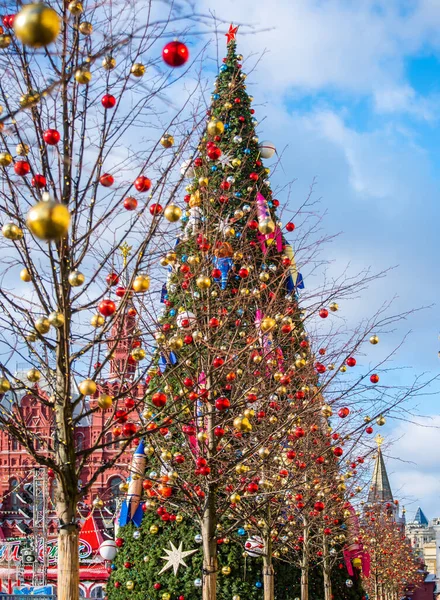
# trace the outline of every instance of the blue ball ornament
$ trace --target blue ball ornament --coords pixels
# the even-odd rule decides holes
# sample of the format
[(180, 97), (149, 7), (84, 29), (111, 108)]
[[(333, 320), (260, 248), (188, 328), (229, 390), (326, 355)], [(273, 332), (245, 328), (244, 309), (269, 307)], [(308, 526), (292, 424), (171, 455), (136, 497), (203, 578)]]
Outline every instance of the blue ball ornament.
[(261, 589), (263, 586), (262, 582), (258, 581), (255, 583), (255, 587), (258, 589)]
[(228, 66), (224, 64), (222, 66), (221, 64), (220, 71), (221, 72), (226, 72), (228, 68)]
[(218, 100), (220, 97), (220, 95), (216, 93), (212, 95), (212, 99), (214, 100)]
[(111, 565), (111, 569), (114, 570), (118, 569), (117, 568), (116, 564), (112, 563)]
[(239, 534), (237, 535), (244, 536), (246, 534), (246, 530), (243, 528), (239, 528), (237, 532)]
[(238, 198), (242, 197), (242, 193), (238, 191), (239, 192), (235, 192), (234, 196)]
[(230, 124), (229, 123), (225, 123), (224, 125), (224, 129), (226, 129), (226, 130), (230, 128)]
[(171, 317), (172, 316), (175, 316), (176, 314), (176, 309), (171, 309), (169, 313)]
[(237, 232), (236, 231), (235, 236), (237, 239), (241, 237), (241, 232)]
[(267, 203), (270, 208), (274, 207), (273, 206), (273, 202), (272, 201), (268, 201), (268, 203)]
[(189, 218), (187, 215), (183, 215), (181, 218), (182, 223), (183, 222), (187, 222)]
[(245, 149), (244, 150), (244, 154), (249, 155), (251, 152), (252, 151), (248, 148), (247, 148)]
[(218, 170), (218, 167), (214, 165), (212, 166), (211, 167), (211, 172), (214, 172)]
[(182, 262), (186, 262), (187, 260), (187, 255), (182, 255), (181, 260)]

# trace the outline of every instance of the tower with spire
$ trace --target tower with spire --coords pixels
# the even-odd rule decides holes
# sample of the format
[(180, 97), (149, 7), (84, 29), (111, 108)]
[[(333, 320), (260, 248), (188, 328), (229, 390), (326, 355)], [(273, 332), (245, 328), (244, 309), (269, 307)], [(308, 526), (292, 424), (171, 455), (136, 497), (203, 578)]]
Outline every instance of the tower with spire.
[(372, 479), (369, 490), (367, 501), (369, 505), (382, 504), (393, 513), (395, 521), (404, 529), (405, 525), (405, 508), (402, 512), (402, 516), (399, 516), (399, 504), (398, 500), (394, 500), (388, 475), (381, 447), (383, 443), (384, 439), (380, 434), (375, 439), (378, 448), (376, 458)]

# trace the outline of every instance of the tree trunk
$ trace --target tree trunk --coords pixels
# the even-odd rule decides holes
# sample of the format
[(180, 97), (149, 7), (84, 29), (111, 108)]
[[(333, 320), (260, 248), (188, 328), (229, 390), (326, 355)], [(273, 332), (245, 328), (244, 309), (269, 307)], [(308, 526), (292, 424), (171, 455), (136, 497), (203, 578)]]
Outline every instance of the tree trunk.
[(79, 533), (77, 525), (68, 525), (59, 531), (58, 538), (58, 560), (57, 583), (57, 594), (58, 600), (78, 600), (79, 596), (79, 550), (78, 545)]
[[(263, 570), (264, 598), (264, 600), (274, 600), (275, 595), (274, 592), (274, 570), (272, 562), (272, 540), (270, 536), (270, 531), (267, 531), (265, 536), (264, 543)], [(269, 509), (268, 522), (270, 522), (270, 506)]]
[(303, 544), (303, 554), (301, 564), (301, 600), (309, 600), (309, 571), (308, 548), (308, 526), (307, 521), (308, 520), (304, 519), (303, 536), (304, 539)]
[(325, 600), (332, 600), (332, 596), (331, 573), (331, 569), (329, 553), (328, 544), (326, 536), (324, 534), (323, 539), (323, 569), (324, 591), (324, 596)]
[[(216, 513), (217, 503), (217, 488), (215, 483), (210, 482), (208, 487), (202, 520), (203, 556), (203, 583), (202, 594), (203, 600), (216, 600), (216, 589), (218, 564), (217, 555), (217, 541), (216, 537), (217, 517)], [(214, 410), (209, 410), (205, 422), (208, 433), (208, 461), (215, 453), (217, 442), (214, 433), (215, 423)], [(208, 387), (211, 388), (210, 383), (208, 377)]]

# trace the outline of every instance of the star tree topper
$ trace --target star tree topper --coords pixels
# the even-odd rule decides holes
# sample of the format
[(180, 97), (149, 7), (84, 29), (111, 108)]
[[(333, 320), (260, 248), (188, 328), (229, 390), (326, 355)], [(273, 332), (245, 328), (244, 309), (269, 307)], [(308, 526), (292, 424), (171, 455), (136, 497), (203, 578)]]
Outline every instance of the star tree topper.
[(176, 576), (180, 565), (181, 565), (187, 568), (187, 565), (183, 559), (197, 552), (197, 549), (192, 550), (188, 551), (183, 551), (182, 546), (182, 541), (177, 549), (172, 542), (170, 541), (171, 550), (167, 549), (163, 549), (167, 556), (164, 556), (160, 559), (167, 561), (163, 568), (159, 573), (160, 574), (173, 567), (174, 575)]
[(227, 38), (227, 44), (234, 40), (238, 30), (238, 26), (234, 27), (233, 28), (233, 24), (231, 24), (228, 31), (225, 35)]

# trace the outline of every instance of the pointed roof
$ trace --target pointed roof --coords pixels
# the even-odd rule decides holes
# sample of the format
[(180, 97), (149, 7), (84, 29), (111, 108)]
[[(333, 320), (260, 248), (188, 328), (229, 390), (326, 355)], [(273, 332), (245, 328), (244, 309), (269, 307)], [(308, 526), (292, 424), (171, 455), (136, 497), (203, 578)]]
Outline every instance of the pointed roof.
[(380, 446), (377, 452), (377, 456), (372, 479), (368, 496), (368, 503), (372, 504), (386, 502), (393, 502), (393, 497), (387, 473)]
[(419, 524), (419, 525), (428, 526), (428, 520), (421, 508), (422, 507), (418, 507), (413, 522)]

